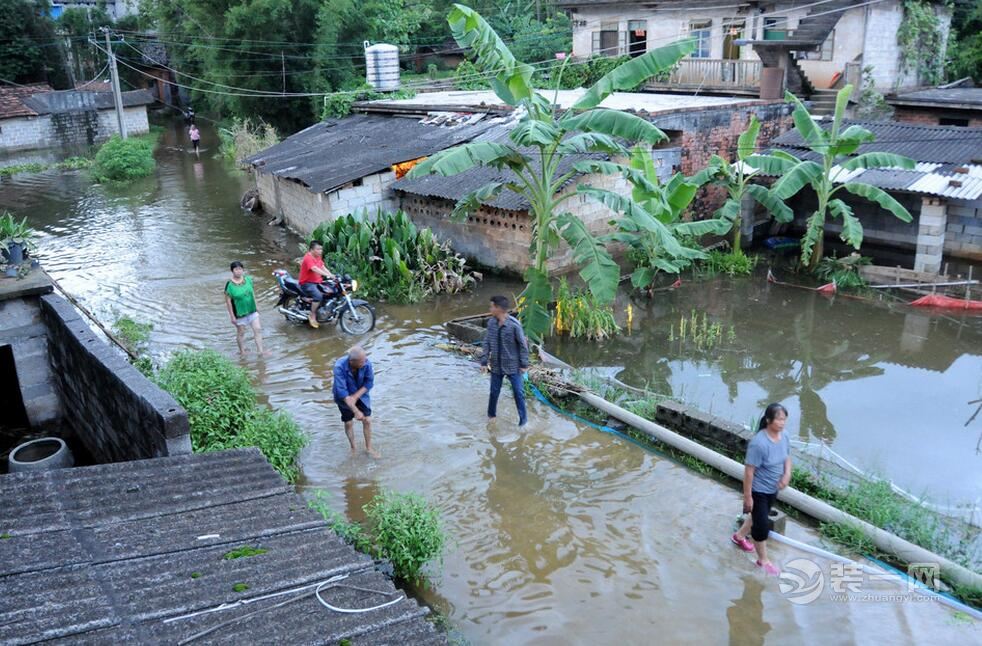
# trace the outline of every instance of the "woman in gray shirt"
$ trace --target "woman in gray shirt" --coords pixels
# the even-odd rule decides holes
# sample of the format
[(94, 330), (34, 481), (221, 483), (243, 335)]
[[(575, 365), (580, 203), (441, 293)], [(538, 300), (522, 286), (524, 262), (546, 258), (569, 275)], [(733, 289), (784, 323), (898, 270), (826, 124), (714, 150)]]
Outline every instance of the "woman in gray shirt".
[[(766, 542), (769, 532), (769, 512), (776, 500), (778, 491), (789, 485), (792, 469), (789, 441), (784, 431), (788, 411), (780, 404), (772, 403), (766, 409), (757, 433), (748, 444), (743, 484), (744, 503), (743, 510), (747, 515), (741, 527), (731, 536), (731, 541), (745, 551), (750, 552), (756, 550), (758, 557), (756, 564), (772, 576), (780, 576), (780, 569), (768, 560)], [(748, 533), (753, 538), (753, 545), (747, 539)]]

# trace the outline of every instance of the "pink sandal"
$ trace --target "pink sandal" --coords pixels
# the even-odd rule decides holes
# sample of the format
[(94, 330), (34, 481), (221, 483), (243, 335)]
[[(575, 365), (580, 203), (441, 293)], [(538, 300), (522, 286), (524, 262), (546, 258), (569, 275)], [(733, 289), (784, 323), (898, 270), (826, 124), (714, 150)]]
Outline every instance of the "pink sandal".
[(747, 552), (751, 552), (755, 551), (753, 544), (746, 538), (739, 538), (735, 532), (731, 537), (731, 542), (740, 547), (743, 551)]
[(763, 565), (759, 560), (756, 561), (756, 565), (763, 568), (765, 572), (768, 576), (778, 577), (781, 573), (780, 569), (772, 563), (769, 562)]

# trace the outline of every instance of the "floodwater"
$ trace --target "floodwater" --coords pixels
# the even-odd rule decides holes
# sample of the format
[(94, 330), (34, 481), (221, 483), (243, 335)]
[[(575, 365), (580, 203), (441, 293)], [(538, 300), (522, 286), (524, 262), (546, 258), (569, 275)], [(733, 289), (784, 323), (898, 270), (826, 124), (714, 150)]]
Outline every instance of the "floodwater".
[[(379, 306), (378, 329), (360, 340), (370, 352), (377, 374), (373, 403), (380, 460), (350, 455), (329, 389), (329, 366), (354, 341), (333, 329), (312, 330), (289, 324), (271, 311), (276, 289), (270, 272), (296, 255), (297, 238), (238, 211), (238, 199), (249, 183), (207, 152), (199, 159), (181, 150), (163, 149), (157, 176), (124, 190), (89, 186), (81, 175), (51, 173), (0, 181), (0, 206), (27, 216), (44, 233), (40, 246), (44, 264), (60, 283), (102, 318), (123, 314), (153, 322), (152, 350), (158, 357), (183, 347), (211, 347), (233, 357), (236, 343), (220, 296), (230, 260), (242, 260), (255, 277), (271, 359), (244, 361), (270, 403), (292, 413), (313, 438), (304, 453), (302, 487), (327, 489), (336, 508), (354, 517), (380, 488), (421, 491), (440, 508), (450, 539), (446, 557), (421, 597), (446, 614), (462, 636), (474, 644), (643, 644), (650, 643), (751, 644), (792, 642), (977, 643), (981, 638), (979, 625), (933, 602), (835, 599), (831, 580), (812, 602), (799, 595), (793, 600), (727, 541), (740, 500), (735, 487), (699, 475), (624, 440), (575, 423), (537, 402), (530, 403), (531, 425), (519, 433), (510, 397), (504, 395), (497, 424), (489, 426), (485, 418), (487, 380), (471, 362), (437, 348), (445, 319), (482, 310), (490, 293), (518, 291), (518, 284), (488, 280), (470, 295), (407, 307)], [(870, 595), (903, 593), (889, 583), (864, 581), (860, 591)], [(804, 541), (818, 541), (812, 530), (790, 521), (787, 533)], [(789, 566), (804, 554), (775, 546), (774, 559)], [(166, 146), (180, 148), (177, 131), (167, 133)], [(216, 144), (205, 130), (203, 146), (213, 150)]]
[[(747, 425), (755, 423), (768, 402), (781, 402), (789, 409), (791, 438), (802, 442), (823, 443), (860, 469), (886, 477), (915, 494), (946, 505), (982, 502), (982, 414), (971, 420), (982, 399), (982, 316), (929, 313), (886, 298), (873, 304), (843, 297), (829, 298), (815, 292), (766, 282), (765, 266), (751, 279), (715, 279), (710, 290), (691, 282), (670, 293), (659, 293), (657, 299), (633, 298), (633, 330), (599, 345), (562, 339), (549, 346), (553, 353), (577, 367), (602, 367), (623, 382), (677, 398), (716, 415)], [(718, 324), (718, 338), (704, 330)], [(617, 304), (623, 321), (627, 301)], [(686, 330), (684, 339), (679, 332), (684, 317)], [(696, 335), (691, 331), (695, 311)], [(781, 279), (795, 282), (790, 273)]]

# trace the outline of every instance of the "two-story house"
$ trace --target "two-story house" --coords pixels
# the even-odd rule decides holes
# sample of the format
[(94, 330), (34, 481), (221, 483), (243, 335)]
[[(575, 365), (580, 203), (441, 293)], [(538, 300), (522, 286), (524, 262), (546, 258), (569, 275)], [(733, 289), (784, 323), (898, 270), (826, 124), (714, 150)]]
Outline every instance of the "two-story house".
[[(681, 62), (670, 78), (652, 86), (695, 91), (755, 94), (761, 90), (761, 83), (781, 86), (807, 97), (850, 81), (858, 86), (862, 68), (870, 65), (875, 86), (884, 92), (921, 85), (915, 74), (904, 72), (897, 33), (904, 16), (902, 0), (803, 0), (795, 1), (669, 0), (654, 2), (632, 2), (620, 0), (558, 0), (558, 5), (568, 11), (573, 25), (573, 53), (574, 57), (636, 55), (683, 38), (696, 38), (697, 50)], [(951, 12), (942, 1), (930, 3), (940, 21), (942, 35), (946, 40)], [(766, 73), (764, 68), (780, 68), (781, 72)]]

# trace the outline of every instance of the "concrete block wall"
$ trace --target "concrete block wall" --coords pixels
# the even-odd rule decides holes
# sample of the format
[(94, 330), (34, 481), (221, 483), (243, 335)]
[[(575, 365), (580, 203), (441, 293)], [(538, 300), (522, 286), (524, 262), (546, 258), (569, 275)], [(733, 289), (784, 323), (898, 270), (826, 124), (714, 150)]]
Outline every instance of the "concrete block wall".
[(59, 296), (47, 295), (40, 298), (41, 313), (47, 332), (49, 358), (66, 417), (74, 428), (77, 441), (82, 444), (96, 462), (105, 463), (190, 453), (191, 447), (187, 414), (172, 397), (147, 379), (117, 352), (96, 336), (68, 302)]
[[(482, 207), (474, 212), (463, 222), (452, 220), (450, 215), (454, 207), (452, 200), (403, 193), (399, 205), (413, 220), (417, 226), (430, 228), (439, 238), (449, 241), (455, 251), (484, 266), (521, 275), (530, 265), (531, 221), (528, 211), (513, 211), (487, 207)], [(584, 196), (573, 196), (562, 206), (586, 223), (588, 229), (597, 234), (609, 231), (608, 221), (614, 214), (605, 206)], [(588, 175), (580, 178), (580, 183), (628, 194), (630, 187), (622, 177), (603, 175)], [(550, 271), (560, 273), (573, 269), (575, 265), (571, 249), (564, 242), (549, 255), (548, 266)], [(570, 185), (561, 194), (575, 193), (575, 185)]]
[(392, 212), (398, 208), (398, 201), (391, 188), (396, 176), (390, 170), (362, 178), (360, 182), (352, 182), (329, 194), (315, 193), (299, 181), (276, 177), (267, 173), (255, 173), (260, 202), (266, 212), (282, 216), (285, 224), (303, 235), (308, 235), (320, 224), (351, 213), (365, 212), (372, 217), (379, 209)]
[(945, 251), (954, 256), (978, 260), (982, 260), (982, 201), (971, 202), (961, 201), (953, 201), (948, 204), (945, 237)]

